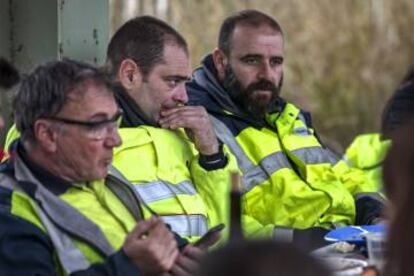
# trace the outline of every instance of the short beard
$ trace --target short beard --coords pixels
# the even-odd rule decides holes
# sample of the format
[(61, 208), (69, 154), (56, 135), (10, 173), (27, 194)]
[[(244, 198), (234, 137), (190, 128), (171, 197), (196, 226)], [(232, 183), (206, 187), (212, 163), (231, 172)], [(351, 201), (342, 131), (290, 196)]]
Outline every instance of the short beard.
[[(241, 82), (237, 78), (232, 70), (230, 65), (227, 65), (225, 69), (225, 73), (223, 81), (223, 86), (227, 91), (234, 103), (242, 109), (246, 113), (256, 119), (263, 119), (268, 111), (278, 99), (283, 80), (283, 74), (278, 86), (269, 81), (264, 79), (258, 81), (254, 83), (249, 84), (246, 88), (243, 88)], [(256, 91), (258, 90), (267, 90), (272, 93), (270, 99), (257, 96)]]

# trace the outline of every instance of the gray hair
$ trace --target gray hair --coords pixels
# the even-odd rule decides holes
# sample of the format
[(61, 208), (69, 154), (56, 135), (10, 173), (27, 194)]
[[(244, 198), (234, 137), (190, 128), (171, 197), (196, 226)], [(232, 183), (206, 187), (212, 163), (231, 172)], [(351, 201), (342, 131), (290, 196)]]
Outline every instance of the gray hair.
[(13, 101), (13, 105), (14, 121), (23, 141), (34, 141), (34, 128), (35, 122), (39, 119), (52, 117), (59, 113), (68, 101), (68, 95), (78, 90), (86, 81), (91, 80), (97, 85), (102, 85), (112, 92), (112, 85), (101, 71), (91, 65), (84, 63), (68, 59), (61, 61), (57, 61), (49, 62), (36, 68), (32, 73), (27, 76), (23, 77), (20, 88)]

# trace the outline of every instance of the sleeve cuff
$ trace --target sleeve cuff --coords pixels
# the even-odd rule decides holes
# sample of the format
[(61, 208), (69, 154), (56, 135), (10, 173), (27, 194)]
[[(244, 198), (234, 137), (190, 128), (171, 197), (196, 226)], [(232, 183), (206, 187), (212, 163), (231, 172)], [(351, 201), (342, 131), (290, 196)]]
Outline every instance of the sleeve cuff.
[(224, 144), (220, 143), (218, 153), (210, 155), (204, 155), (200, 153), (199, 162), (200, 166), (204, 169), (208, 171), (224, 168), (227, 164), (228, 160), (224, 153), (223, 149), (223, 145)]
[(120, 273), (116, 275), (141, 275), (141, 271), (140, 270), (125, 253), (122, 248), (121, 250), (117, 251), (112, 257), (115, 263), (116, 263)]

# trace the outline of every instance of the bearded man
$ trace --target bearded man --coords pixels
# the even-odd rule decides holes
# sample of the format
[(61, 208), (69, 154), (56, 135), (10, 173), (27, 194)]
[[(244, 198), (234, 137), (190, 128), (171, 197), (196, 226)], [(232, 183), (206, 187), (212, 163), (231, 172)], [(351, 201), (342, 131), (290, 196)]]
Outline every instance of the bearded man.
[(283, 31), (275, 19), (259, 11), (253, 10), (245, 10), (230, 16), (223, 22), (220, 30), (217, 48), (203, 60), (201, 67), (194, 71), (192, 80), (187, 83), (190, 104), (204, 106), (210, 115), (219, 139), (228, 146), (236, 157), (244, 179), (244, 212), (252, 216), (264, 225), (274, 225), (274, 238), (296, 241), (306, 246), (312, 247), (320, 245), (325, 232), (334, 227), (356, 224), (371, 224), (378, 218), (383, 201), (374, 188), (366, 184), (362, 173), (349, 168), (321, 143), (312, 126), (309, 113), (303, 111), (279, 96), (283, 81), (284, 47)]

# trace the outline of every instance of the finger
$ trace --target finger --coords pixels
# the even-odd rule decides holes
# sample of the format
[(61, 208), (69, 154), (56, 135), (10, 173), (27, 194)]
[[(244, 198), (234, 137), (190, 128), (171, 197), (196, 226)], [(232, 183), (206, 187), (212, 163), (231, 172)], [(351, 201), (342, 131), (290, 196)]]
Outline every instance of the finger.
[(199, 264), (198, 261), (199, 260), (192, 259), (185, 254), (181, 254), (177, 259), (176, 264), (185, 271), (189, 272), (193, 272), (197, 269)]
[(189, 117), (200, 118), (200, 119), (204, 118), (208, 118), (207, 112), (204, 110), (196, 108), (192, 108), (186, 109), (182, 108), (173, 112), (167, 113), (161, 113), (161, 115), (159, 123), (163, 123), (168, 122), (172, 120), (174, 120), (178, 118)]
[(196, 261), (200, 261), (206, 254), (206, 251), (203, 250), (197, 247), (190, 245), (188, 245), (184, 248), (183, 253), (184, 255), (191, 259)]
[[(171, 270), (173, 266), (174, 266), (177, 261), (177, 258), (181, 255), (176, 247), (175, 250), (171, 252), (166, 256), (164, 256), (165, 261), (166, 263), (165, 268), (166, 266), (167, 270)], [(165, 252), (167, 252), (166, 250)]]
[(175, 257), (179, 257), (178, 256), (180, 252), (179, 252), (177, 243), (175, 239), (171, 240), (173, 241), (168, 242), (168, 245), (167, 243), (165, 253), (167, 256), (171, 256), (175, 255)]
[[(178, 276), (187, 276), (192, 275), (192, 273), (188, 271), (185, 270), (178, 261), (173, 265), (173, 267), (171, 269), (172, 274)], [(180, 255), (179, 260), (181, 257)]]
[(190, 108), (181, 108), (168, 112), (161, 112), (161, 118), (167, 118), (175, 116), (208, 116), (207, 112), (203, 109), (197, 108), (192, 108), (188, 107)]
[(161, 223), (157, 224), (149, 234), (148, 239), (150, 239), (159, 245), (167, 254), (177, 248), (177, 243), (175, 238), (172, 232), (167, 228), (165, 224), (161, 221)]
[(164, 256), (170, 256), (174, 255), (176, 257), (179, 253), (178, 249), (178, 245), (176, 239), (174, 235), (169, 228), (168, 229), (164, 223), (163, 223), (154, 228), (154, 229), (149, 238), (162, 248), (162, 253), (163, 251)]
[(163, 119), (160, 119), (159, 123), (162, 127), (169, 128), (180, 128), (178, 127), (196, 129), (205, 127), (205, 126), (208, 122), (206, 118), (201, 117), (197, 114), (192, 114), (189, 113), (185, 114), (175, 114), (170, 117), (167, 117)]
[(168, 229), (164, 222), (160, 219), (154, 224), (154, 226), (149, 234), (149, 237), (153, 237), (158, 239), (162, 238), (166, 238), (171, 231)]
[(202, 120), (199, 117), (187, 114), (174, 114), (174, 115), (160, 119), (158, 123), (162, 126), (169, 126), (174, 124), (178, 124), (182, 125), (186, 123), (191, 122), (190, 120)]
[(200, 249), (205, 250), (217, 243), (220, 239), (221, 235), (221, 232), (216, 232), (214, 233), (213, 233), (204, 241), (198, 245), (196, 246)]
[(160, 111), (161, 116), (168, 116), (172, 114), (181, 112), (188, 111), (199, 110), (203, 108), (199, 106), (181, 106), (183, 107), (179, 107), (168, 109), (164, 109)]
[(134, 228), (130, 233), (131, 236), (135, 238), (140, 238), (145, 234), (146, 234), (155, 226), (158, 219), (154, 217), (149, 218), (149, 219), (137, 222), (137, 223)]

